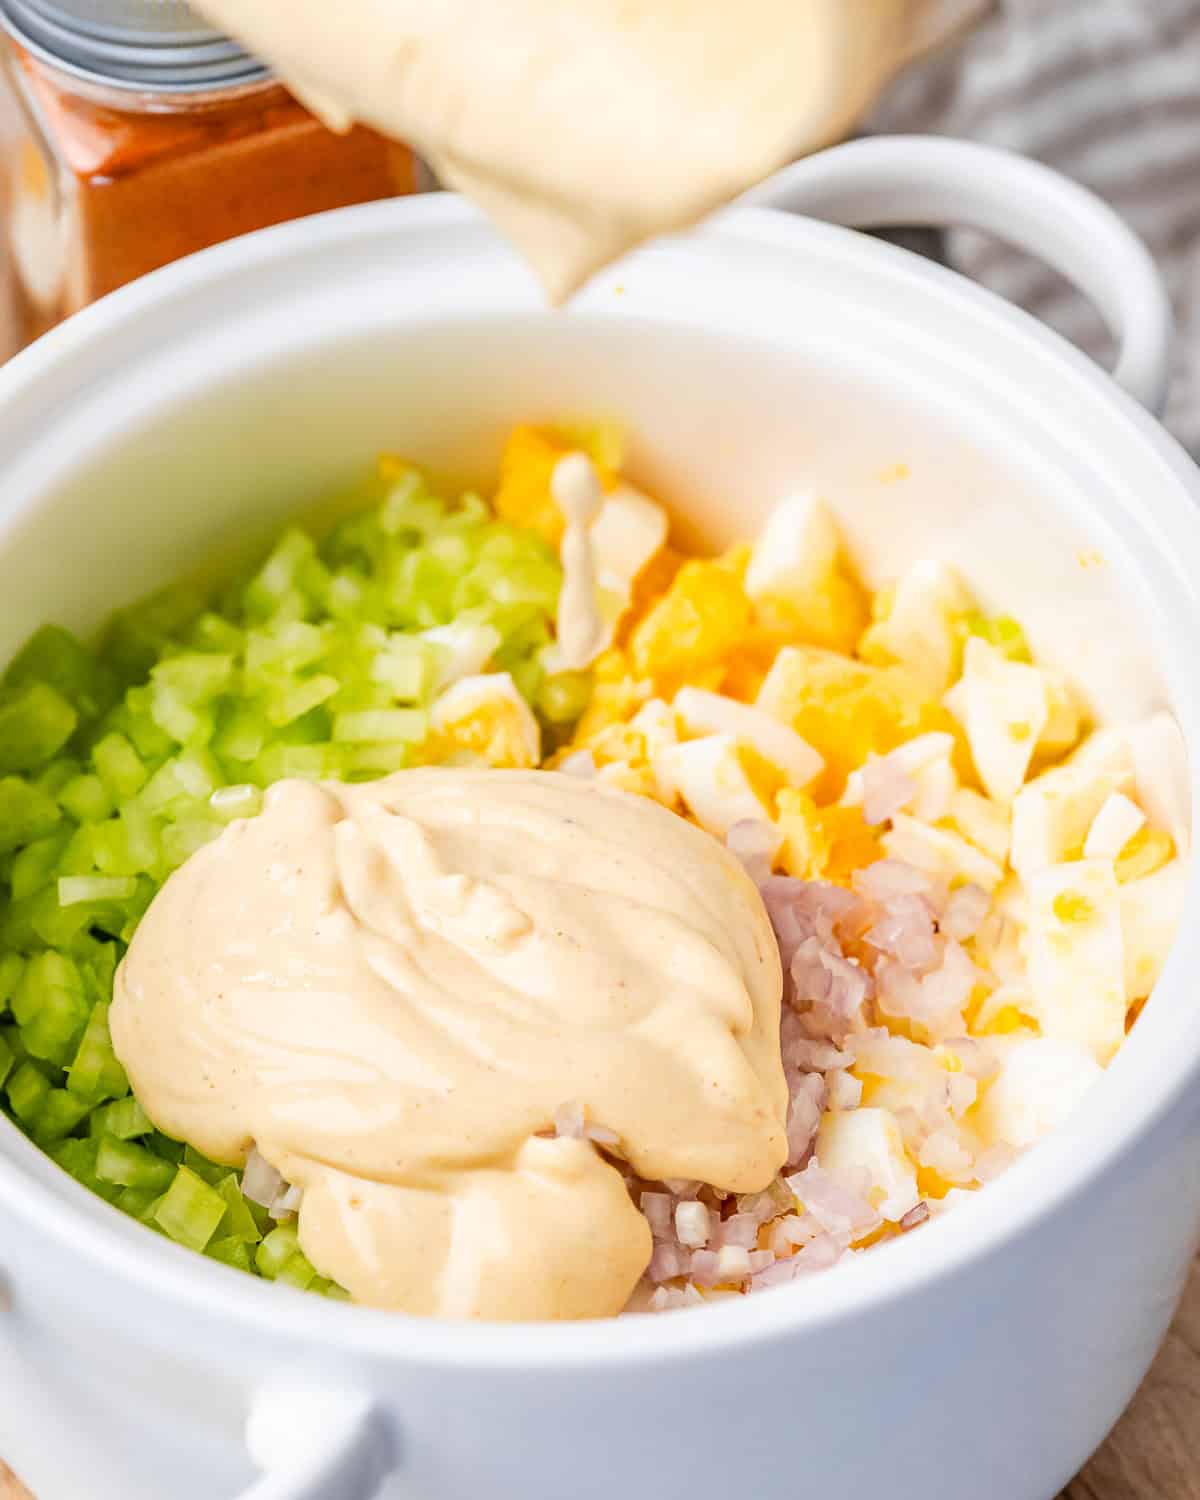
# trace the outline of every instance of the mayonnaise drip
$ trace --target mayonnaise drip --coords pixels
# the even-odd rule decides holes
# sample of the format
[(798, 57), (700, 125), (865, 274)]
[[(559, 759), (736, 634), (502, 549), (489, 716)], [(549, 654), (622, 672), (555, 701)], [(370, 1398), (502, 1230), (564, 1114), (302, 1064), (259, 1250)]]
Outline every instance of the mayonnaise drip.
[(618, 1135), (618, 1151), (642, 1178), (689, 1177), (738, 1193), (763, 1190), (784, 1161), (787, 1094), (778, 1050), (781, 980), (778, 952), (759, 894), (734, 858), (711, 837), (657, 805), (554, 773), (418, 769), (360, 786), (282, 782), (270, 790), (260, 816), (233, 824), (169, 878), (141, 922), (118, 973), (110, 1019), (115, 1048), (154, 1124), (225, 1164), (242, 1165), (252, 1145), (301, 1192), (299, 1241), (314, 1264), (364, 1302), (425, 1314), (500, 1319), (572, 1318), (616, 1313), (625, 1305), (651, 1254), (650, 1234), (615, 1165), (586, 1140), (553, 1137), (555, 1115), (569, 1103)]
[(591, 527), (599, 515), (605, 497), (594, 465), (584, 453), (572, 452), (560, 459), (553, 470), (551, 493), (566, 522), (560, 548), (563, 576), (556, 621), (558, 666), (570, 670), (587, 668), (604, 646), (607, 632), (599, 606)]

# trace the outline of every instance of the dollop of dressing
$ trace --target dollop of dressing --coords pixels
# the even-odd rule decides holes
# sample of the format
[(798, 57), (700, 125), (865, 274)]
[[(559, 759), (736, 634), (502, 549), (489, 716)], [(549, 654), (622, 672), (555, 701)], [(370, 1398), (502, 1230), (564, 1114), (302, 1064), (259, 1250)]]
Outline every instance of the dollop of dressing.
[(566, 522), (559, 552), (563, 575), (556, 620), (556, 660), (561, 669), (576, 670), (588, 667), (604, 646), (606, 631), (598, 600), (591, 530), (604, 502), (603, 490), (593, 462), (581, 451), (565, 454), (554, 467), (551, 483), (551, 494)]
[(601, 1316), (622, 1310), (649, 1258), (652, 1240), (616, 1165), (587, 1139), (554, 1136), (554, 1117), (568, 1105), (618, 1137), (610, 1151), (644, 1178), (696, 1178), (732, 1192), (762, 1191), (784, 1162), (787, 1095), (778, 1046), (781, 976), (777, 947), (758, 892), (727, 849), (659, 805), (550, 772), (420, 768), (364, 785), (277, 783), (258, 817), (234, 823), (169, 878), (147, 912), (118, 971), (110, 1020), (115, 1048), (154, 1124), (225, 1164), (242, 1165), (252, 1145), (301, 1192), (299, 1242), (316, 1266), (365, 1303), (448, 1317), (531, 1319)]

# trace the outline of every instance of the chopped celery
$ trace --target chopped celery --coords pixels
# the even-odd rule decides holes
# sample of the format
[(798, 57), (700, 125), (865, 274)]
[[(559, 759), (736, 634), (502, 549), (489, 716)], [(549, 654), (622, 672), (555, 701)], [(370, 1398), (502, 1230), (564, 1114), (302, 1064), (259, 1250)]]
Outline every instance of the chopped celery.
[(194, 1250), (203, 1251), (213, 1237), (225, 1214), (227, 1205), (224, 1197), (186, 1166), (179, 1166), (155, 1214), (155, 1220), (170, 1238)]
[(420, 709), (395, 709), (343, 713), (336, 716), (333, 723), (333, 738), (335, 742), (389, 743), (399, 741), (418, 742), (425, 738), (428, 727), (428, 715)]
[(252, 1248), (246, 1241), (235, 1235), (212, 1240), (207, 1246), (204, 1253), (211, 1258), (253, 1275), (254, 1267)]
[(122, 1097), (128, 1092), (128, 1082), (125, 1073), (113, 1050), (108, 1025), (108, 1004), (99, 1002), (94, 1007), (68, 1074), (67, 1085), (70, 1090), (93, 1102)]
[(12, 1012), (21, 1028), (22, 1040), (32, 1056), (64, 1065), (73, 1054), (80, 1037), (89, 1021), (89, 1011), (80, 970), (69, 957), (53, 950), (34, 955), (26, 964), (11, 1003)]
[(59, 905), (65, 907), (82, 903), (92, 904), (110, 902), (120, 902), (130, 899), (137, 891), (137, 880), (131, 876), (70, 876), (60, 878), (57, 883)]
[(104, 1132), (119, 1140), (129, 1140), (149, 1134), (153, 1127), (140, 1104), (130, 1095), (107, 1106), (94, 1117), (101, 1120)]
[(255, 1258), (257, 1268), (263, 1276), (274, 1279), (286, 1263), (295, 1255), (300, 1253), (296, 1226), (290, 1222), (279, 1225), (268, 1233), (258, 1247)]
[(32, 1127), (43, 1103), (50, 1091), (51, 1085), (43, 1072), (30, 1060), (20, 1064), (7, 1080), (6, 1091), (12, 1111), (23, 1124)]
[(114, 731), (100, 739), (93, 748), (92, 757), (99, 777), (113, 799), (123, 801), (134, 797), (145, 784), (148, 774), (145, 764), (127, 737), (120, 732)]
[(1007, 616), (989, 617), (976, 613), (967, 616), (964, 623), (968, 634), (980, 636), (998, 649), (1011, 660), (1026, 663), (1033, 660), (1022, 626), (1015, 620)]
[(102, 1136), (98, 1143), (96, 1173), (101, 1180), (123, 1186), (151, 1188), (161, 1193), (172, 1181), (177, 1169), (136, 1142)]
[(48, 835), (62, 819), (62, 813), (54, 796), (44, 789), (15, 776), (0, 777), (0, 851), (9, 851)]
[(184, 1165), (210, 1185), (217, 1185), (229, 1172), (229, 1168), (212, 1161), (190, 1145), (185, 1145), (182, 1160)]
[[(256, 815), (264, 788), (283, 777), (369, 779), (402, 768), (421, 756), (433, 700), (448, 680), (491, 663), (512, 677), (546, 723), (563, 739), (588, 700), (589, 674), (545, 675), (537, 655), (551, 638), (561, 574), (553, 553), (537, 535), (497, 521), (477, 495), (447, 503), (408, 465), (389, 462), (360, 494), (373, 508), (347, 515), (318, 547), (303, 530), (287, 530), (259, 566), (232, 578), (210, 595), (177, 585), (117, 613), (97, 654), (56, 626), (35, 633), (0, 681), (0, 1009), (14, 1018), (0, 1027), (0, 1080), (10, 1113), (77, 1181), (161, 1233), (246, 1271), (339, 1298), (345, 1291), (318, 1275), (299, 1248), (294, 1224), (277, 1224), (241, 1193), (240, 1175), (157, 1132), (132, 1094), (107, 1028), (114, 971), (146, 908), (169, 873), (236, 819)], [(464, 662), (420, 633), (429, 627), (461, 624), (485, 643)]]
[(91, 1105), (62, 1088), (51, 1088), (43, 1099), (34, 1123), (34, 1138), (43, 1145), (59, 1140), (70, 1134), (87, 1115)]
[(7, 694), (0, 702), (0, 773), (32, 770), (44, 765), (69, 739), (78, 722), (78, 714), (66, 698), (45, 682), (31, 682)]
[(262, 1239), (262, 1232), (241, 1189), (239, 1179), (235, 1173), (226, 1173), (214, 1185), (226, 1202), (226, 1214), (219, 1227), (222, 1236), (235, 1238), (254, 1245)]

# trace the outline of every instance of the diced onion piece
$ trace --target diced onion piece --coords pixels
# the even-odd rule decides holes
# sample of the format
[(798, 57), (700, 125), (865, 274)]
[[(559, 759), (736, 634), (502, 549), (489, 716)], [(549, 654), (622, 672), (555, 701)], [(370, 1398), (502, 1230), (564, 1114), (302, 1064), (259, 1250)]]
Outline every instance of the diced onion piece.
[(270, 1208), (286, 1185), (280, 1173), (258, 1152), (257, 1148), (253, 1148), (248, 1155), (242, 1179), (242, 1192), (246, 1198), (264, 1208)]

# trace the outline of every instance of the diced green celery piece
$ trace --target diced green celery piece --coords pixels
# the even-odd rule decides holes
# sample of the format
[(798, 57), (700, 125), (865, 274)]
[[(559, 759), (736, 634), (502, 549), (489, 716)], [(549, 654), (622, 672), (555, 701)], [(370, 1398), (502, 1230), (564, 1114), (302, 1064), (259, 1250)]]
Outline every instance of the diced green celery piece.
[(72, 836), (72, 830), (68, 824), (63, 830), (32, 842), (18, 852), (14, 858), (10, 881), (14, 900), (19, 900), (32, 895), (48, 884), (58, 867)]
[(112, 798), (105, 784), (98, 775), (87, 773), (74, 778), (63, 787), (58, 794), (60, 805), (79, 823), (101, 822), (110, 816), (114, 810)]
[(343, 569), (332, 575), (328, 586), (326, 602), (328, 610), (334, 618), (347, 619), (360, 617), (364, 610), (365, 602), (369, 596), (369, 584), (359, 573), (351, 569)]
[(553, 674), (545, 678), (537, 695), (536, 708), (548, 722), (558, 725), (571, 724), (579, 718), (587, 707), (592, 694), (592, 674), (585, 671), (566, 671)]
[(32, 682), (13, 690), (0, 703), (0, 772), (15, 772), (33, 770), (43, 765), (60, 750), (73, 733), (78, 722), (78, 714), (68, 700), (45, 682)]
[(291, 528), (283, 534), (262, 566), (245, 590), (245, 601), (247, 609), (258, 618), (269, 617), (293, 589), (298, 570), (316, 551), (311, 537), (296, 528)]
[(154, 1127), (134, 1096), (130, 1095), (112, 1103), (99, 1112), (104, 1132), (120, 1140), (131, 1140), (148, 1134)]
[(81, 825), (73, 830), (60, 859), (58, 869), (59, 874), (81, 875), (91, 873), (95, 868), (95, 855), (92, 825)]
[(148, 766), (159, 763), (172, 753), (176, 742), (155, 723), (150, 711), (150, 688), (143, 687), (130, 690), (126, 696), (126, 706), (129, 711), (124, 727), (137, 752)]
[(100, 1137), (97, 1153), (96, 1173), (100, 1180), (123, 1186), (151, 1188), (158, 1192), (164, 1191), (173, 1180), (176, 1168), (133, 1141), (120, 1140), (107, 1135)]
[(36, 775), (34, 784), (57, 800), (58, 792), (84, 770), (81, 762), (71, 756), (59, 756)]
[(124, 807), (121, 814), (121, 822), (126, 842), (126, 853), (129, 869), (134, 872), (154, 872), (162, 857), (161, 844), (158, 826), (150, 812), (140, 804), (135, 802)]
[(47, 625), (35, 632), (13, 659), (4, 674), (3, 682), (6, 687), (19, 687), (31, 682), (45, 682), (71, 703), (83, 720), (95, 719), (108, 710), (116, 700), (118, 688), (113, 674), (70, 632), (59, 626)]
[(255, 816), (262, 808), (262, 789), (248, 783), (242, 783), (218, 788), (210, 796), (209, 805), (214, 815), (223, 822)]
[(16, 1057), (4, 1034), (0, 1034), (0, 1086), (6, 1080), (16, 1064)]
[(289, 724), (331, 698), (338, 692), (339, 684), (337, 678), (327, 675), (317, 675), (312, 677), (288, 682), (272, 693), (268, 701), (267, 718), (272, 725), (279, 727)]
[(328, 774), (349, 781), (370, 780), (408, 767), (411, 753), (409, 745), (399, 742), (388, 744), (349, 744), (330, 747), (334, 759)]
[(4, 954), (0, 961), (0, 1013), (8, 1009), (19, 985), (25, 968), (25, 960), (19, 953), (10, 952)]
[(108, 1004), (102, 1002), (95, 1005), (68, 1073), (67, 1086), (71, 1091), (94, 1103), (107, 1098), (122, 1098), (128, 1091), (128, 1079), (113, 1050), (108, 1024)]
[(462, 496), (457, 505), (446, 517), (444, 525), (447, 529), (468, 530), (478, 528), (491, 519), (491, 512), (486, 502), (476, 493), (467, 493)]
[(93, 1192), (110, 1202), (114, 1202), (121, 1194), (122, 1188), (102, 1181), (94, 1174), (98, 1143), (93, 1140), (68, 1139), (49, 1147), (49, 1153), (56, 1162), (74, 1178)]
[(63, 1088), (53, 1088), (45, 1095), (34, 1123), (34, 1138), (43, 1146), (66, 1137), (80, 1124), (91, 1108), (90, 1104)]
[(209, 721), (203, 708), (198, 709), (188, 703), (170, 683), (155, 683), (151, 689), (150, 704), (150, 714), (156, 726), (172, 740), (182, 745), (196, 738), (204, 737), (205, 726)]
[(215, 754), (222, 759), (245, 763), (252, 762), (260, 754), (267, 742), (270, 733), (268, 724), (261, 710), (249, 704), (241, 704), (232, 709), (223, 720), (214, 737), (212, 747)]
[(268, 786), (279, 780), (291, 778), (318, 780), (329, 774), (329, 747), (324, 745), (303, 745), (275, 744), (268, 746), (256, 760), (254, 767), (255, 778), (262, 786)]
[(335, 742), (366, 743), (421, 742), (428, 732), (429, 715), (422, 709), (390, 709), (346, 712), (335, 716), (333, 723), (333, 738)]
[(404, 702), (419, 703), (427, 697), (432, 687), (434, 671), (433, 650), (423, 642), (393, 634), (384, 648), (378, 650), (370, 664), (370, 675), (373, 680), (386, 685), (395, 699)]
[(19, 777), (6, 776), (0, 779), (0, 851), (10, 851), (49, 834), (63, 818), (55, 798), (45, 790)]
[(212, 1161), (190, 1145), (185, 1145), (182, 1161), (189, 1169), (210, 1185), (214, 1186), (230, 1173), (230, 1169)]
[(184, 1143), (177, 1141), (161, 1132), (156, 1130), (147, 1139), (145, 1143), (148, 1148), (161, 1157), (178, 1165), (183, 1161), (185, 1150)]
[(544, 670), (536, 657), (531, 656), (509, 664), (508, 669), (519, 694), (532, 704), (538, 700), (544, 680)]
[(59, 904), (63, 907), (81, 904), (121, 903), (133, 897), (137, 889), (137, 879), (132, 876), (89, 875), (61, 877), (57, 883)]
[(293, 621), (249, 631), (246, 645), (246, 676), (253, 681), (270, 680), (274, 674), (292, 675), (320, 661), (330, 649), (331, 640), (328, 628), (299, 621)]
[(15, 946), (39, 947), (65, 950), (80, 942), (96, 921), (97, 909), (89, 905), (80, 905), (64, 908), (59, 905), (56, 885), (52, 884), (20, 902), (13, 902), (0, 925), (0, 939)]
[[(329, 1280), (320, 1289), (320, 1294), (332, 1300), (347, 1302), (352, 1300), (349, 1292), (335, 1282)], [(310, 1286), (309, 1290), (316, 1290), (316, 1286)]]
[(123, 802), (135, 796), (145, 784), (148, 777), (147, 768), (130, 741), (124, 734), (114, 731), (104, 736), (93, 748), (92, 754), (97, 773), (114, 799)]
[(317, 1276), (315, 1270), (302, 1251), (296, 1251), (278, 1270), (274, 1278), (277, 1282), (289, 1285), (300, 1290), (308, 1289)]
[(22, 1030), (22, 1040), (32, 1056), (63, 1065), (71, 1058), (89, 1020), (89, 1009), (79, 968), (69, 957), (53, 950), (34, 955), (26, 965), (12, 1001), (12, 1011)]
[(196, 852), (219, 836), (225, 825), (216, 818), (188, 817), (169, 824), (163, 829), (161, 840), (164, 860), (169, 869), (174, 870), (183, 864)]
[(236, 1236), (227, 1236), (210, 1242), (204, 1252), (208, 1257), (247, 1273), (254, 1274), (253, 1252), (250, 1244)]
[(134, 1218), (141, 1219), (151, 1210), (152, 1204), (155, 1208), (161, 1196), (161, 1190), (149, 1187), (131, 1187), (122, 1187), (114, 1201), (114, 1206)]
[(155, 1213), (155, 1220), (170, 1238), (194, 1250), (203, 1251), (213, 1237), (225, 1214), (227, 1205), (223, 1196), (186, 1166), (180, 1166)]
[(187, 653), (159, 662), (152, 670), (150, 675), (154, 690), (168, 688), (178, 701), (188, 707), (208, 703), (214, 698), (231, 690), (235, 682), (235, 664), (232, 655), (208, 653)]
[(380, 527), (387, 536), (397, 536), (404, 532), (414, 532), (425, 535), (436, 530), (444, 520), (445, 508), (441, 501), (425, 491), (419, 475), (405, 475), (384, 502), (379, 513)]
[(144, 678), (154, 664), (167, 641), (173, 636), (180, 636), (203, 609), (205, 601), (201, 590), (177, 583), (117, 613), (110, 623), (100, 654), (102, 662), (112, 667), (123, 681), (133, 682)]
[(20, 1064), (7, 1080), (6, 1091), (12, 1110), (18, 1120), (28, 1127), (32, 1126), (43, 1103), (51, 1088), (50, 1082), (31, 1060)]
[(185, 778), (180, 772), (180, 757), (173, 757), (161, 765), (150, 778), (138, 797), (136, 805), (150, 813), (162, 812), (181, 799), (190, 798), (194, 795), (185, 784)]
[(219, 614), (208, 611), (201, 615), (191, 627), (190, 640), (199, 650), (223, 653), (235, 658), (244, 650), (245, 636), (243, 631)]
[(235, 1238), (254, 1245), (262, 1239), (262, 1233), (242, 1192), (239, 1179), (236, 1174), (227, 1173), (214, 1184), (226, 1202), (226, 1213), (219, 1228), (222, 1236)]
[(257, 1248), (255, 1260), (259, 1274), (273, 1280), (293, 1255), (300, 1253), (297, 1230), (294, 1224), (286, 1223), (278, 1226), (267, 1234)]
[(131, 941), (137, 927), (157, 892), (158, 887), (157, 882), (145, 875), (139, 875), (136, 895), (131, 900), (123, 904), (122, 910), (126, 919), (119, 932), (112, 934), (127, 946)]

